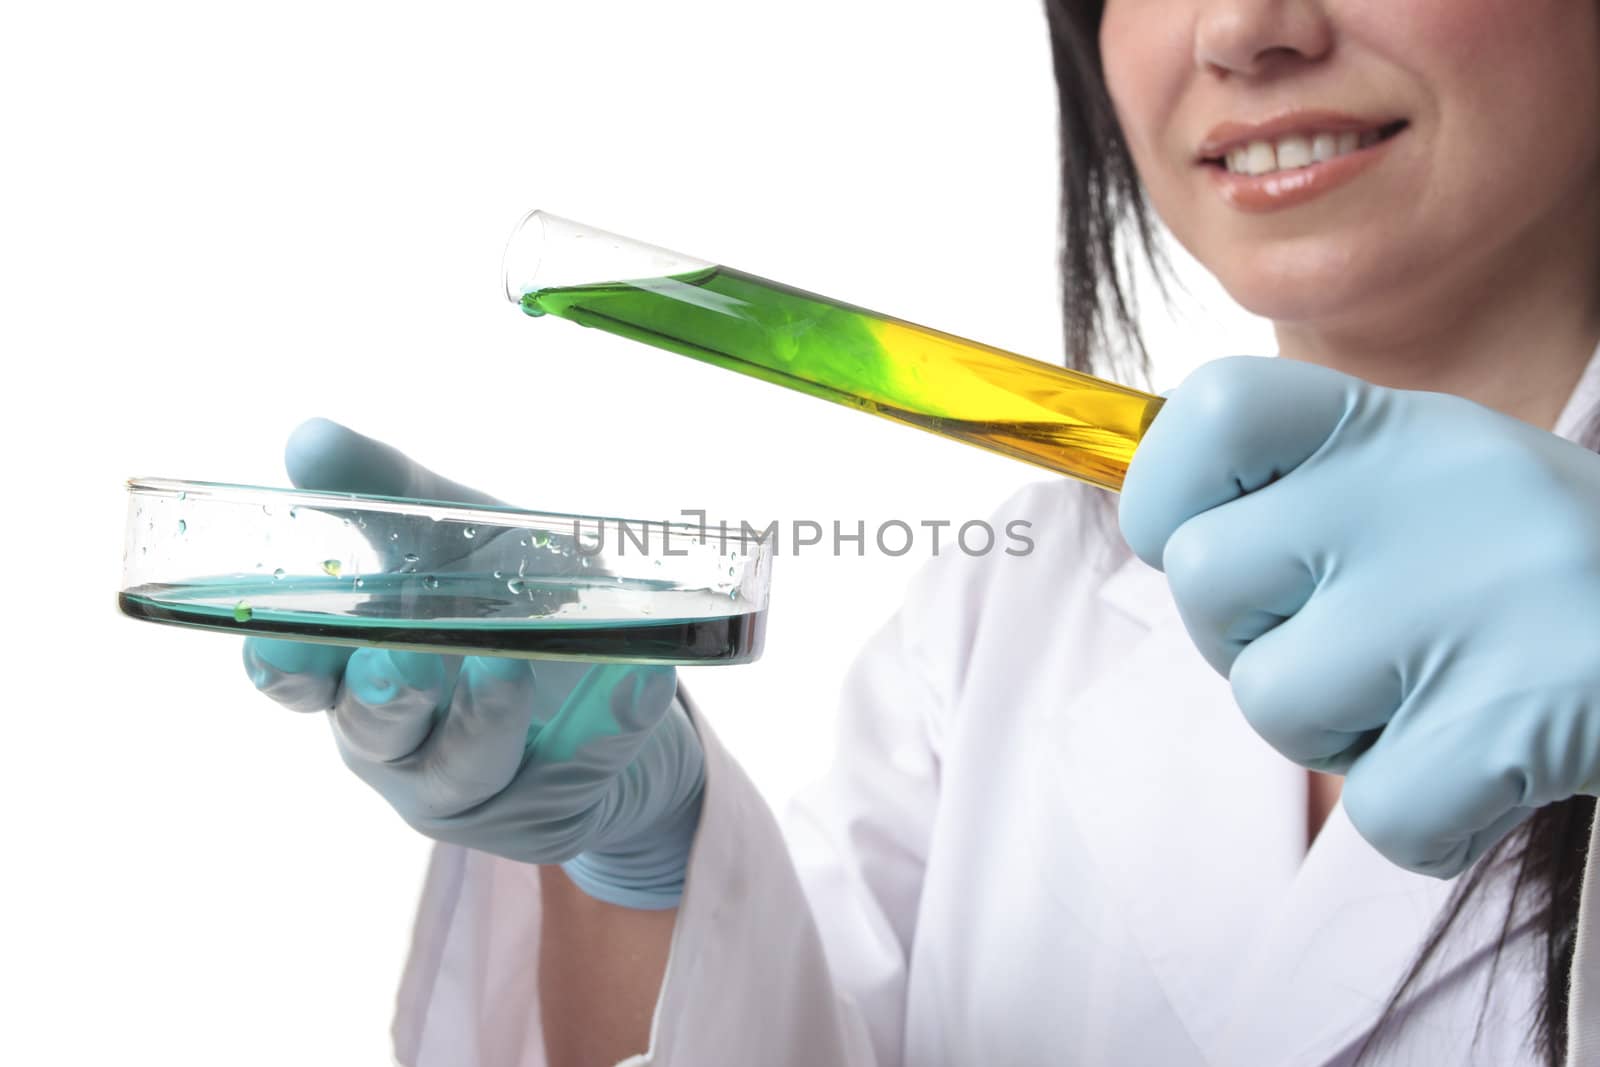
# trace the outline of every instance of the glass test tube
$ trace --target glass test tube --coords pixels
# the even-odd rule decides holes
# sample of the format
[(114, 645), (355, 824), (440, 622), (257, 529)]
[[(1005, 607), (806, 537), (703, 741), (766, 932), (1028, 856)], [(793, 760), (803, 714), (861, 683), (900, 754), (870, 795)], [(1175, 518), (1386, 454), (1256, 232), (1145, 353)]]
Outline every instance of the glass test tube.
[(552, 314), (1029, 462), (1107, 489), (1120, 490), (1132, 452), (1163, 402), (1159, 397), (583, 225), (536, 210), (520, 221), (506, 249), (506, 295), (530, 316)]

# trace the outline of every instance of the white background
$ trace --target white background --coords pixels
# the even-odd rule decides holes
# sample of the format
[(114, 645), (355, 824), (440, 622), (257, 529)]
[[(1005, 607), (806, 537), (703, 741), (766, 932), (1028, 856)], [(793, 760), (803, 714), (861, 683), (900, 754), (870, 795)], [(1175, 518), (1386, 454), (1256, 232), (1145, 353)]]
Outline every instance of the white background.
[[(1, 776), (7, 851), (0, 915), (0, 1061), (22, 1063), (347, 1064), (388, 1062), (387, 1019), (427, 847), (340, 765), (320, 716), (294, 716), (253, 693), (240, 670), (236, 639), (137, 624), (115, 614), (126, 476), (151, 475), (282, 484), (281, 441), (299, 420), (320, 413), (397, 444), (442, 472), (528, 507), (664, 518), (687, 506), (756, 522), (982, 518), (1037, 470), (552, 319), (529, 322), (499, 294), (499, 252), (513, 222), (532, 206), (1034, 356), (1057, 360), (1055, 101), (1042, 13), (1037, 4), (877, 0), (431, 5), (387, 4), (31, 4), (0, 15), (0, 343), (11, 488), (3, 527), (9, 705)], [(777, 559), (767, 657), (752, 666), (690, 670), (687, 681), (726, 741), (777, 805), (826, 762), (836, 687), (855, 649), (889, 614), (928, 543), (901, 558), (807, 555)], [(1269, 333), (1191, 277), (1192, 298), (1149, 321), (1160, 389), (1214, 354), (1271, 350)]]

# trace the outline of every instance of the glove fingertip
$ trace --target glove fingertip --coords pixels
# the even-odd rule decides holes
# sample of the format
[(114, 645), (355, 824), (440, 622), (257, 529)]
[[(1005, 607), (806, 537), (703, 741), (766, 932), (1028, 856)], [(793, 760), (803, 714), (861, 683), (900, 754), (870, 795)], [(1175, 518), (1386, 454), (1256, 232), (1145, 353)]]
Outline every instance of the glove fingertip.
[(628, 669), (625, 675), (614, 683), (611, 692), (612, 713), (619, 725), (626, 729), (640, 730), (655, 725), (670, 704), (676, 689), (676, 671), (671, 667), (642, 665)]
[(314, 417), (300, 424), (291, 434), (285, 446), (284, 460), (291, 482), (299, 488), (326, 491), (402, 496), (412, 477), (413, 464), (394, 448), (326, 418)]
[(313, 675), (335, 677), (342, 671), (350, 653), (350, 649), (316, 643), (252, 637), (245, 640), (242, 652), (246, 667), (254, 681), (258, 674), (265, 676), (275, 672), (280, 675)]

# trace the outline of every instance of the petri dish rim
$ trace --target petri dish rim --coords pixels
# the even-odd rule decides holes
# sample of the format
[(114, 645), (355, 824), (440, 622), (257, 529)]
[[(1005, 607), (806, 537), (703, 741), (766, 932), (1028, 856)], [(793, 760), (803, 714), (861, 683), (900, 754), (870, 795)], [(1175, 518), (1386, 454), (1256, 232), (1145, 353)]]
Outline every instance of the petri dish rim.
[(251, 485), (247, 484), (149, 477), (128, 478), (126, 490), (133, 495), (207, 496), (244, 505), (269, 503), (289, 506), (326, 507), (334, 506), (392, 514), (420, 515), (424, 517), (510, 527), (581, 523), (618, 523), (665, 528), (686, 537), (704, 537), (716, 531), (719, 542), (742, 544), (761, 541), (734, 526), (720, 526), (707, 519), (705, 524), (672, 522), (663, 520), (524, 509), (508, 505), (464, 504), (418, 498)]

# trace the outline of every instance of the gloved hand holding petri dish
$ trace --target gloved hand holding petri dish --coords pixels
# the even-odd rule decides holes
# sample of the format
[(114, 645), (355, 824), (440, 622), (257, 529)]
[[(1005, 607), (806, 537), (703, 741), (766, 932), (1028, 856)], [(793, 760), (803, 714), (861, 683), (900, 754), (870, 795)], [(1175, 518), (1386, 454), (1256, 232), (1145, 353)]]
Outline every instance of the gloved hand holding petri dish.
[(312, 642), (479, 655), (671, 664), (727, 664), (754, 661), (762, 650), (770, 576), (770, 546), (743, 529), (517, 510), (474, 493), (472, 505), (406, 497), (409, 486), (393, 486), (396, 496), (135, 478), (131, 481), (120, 609), (130, 617), (190, 627)]

